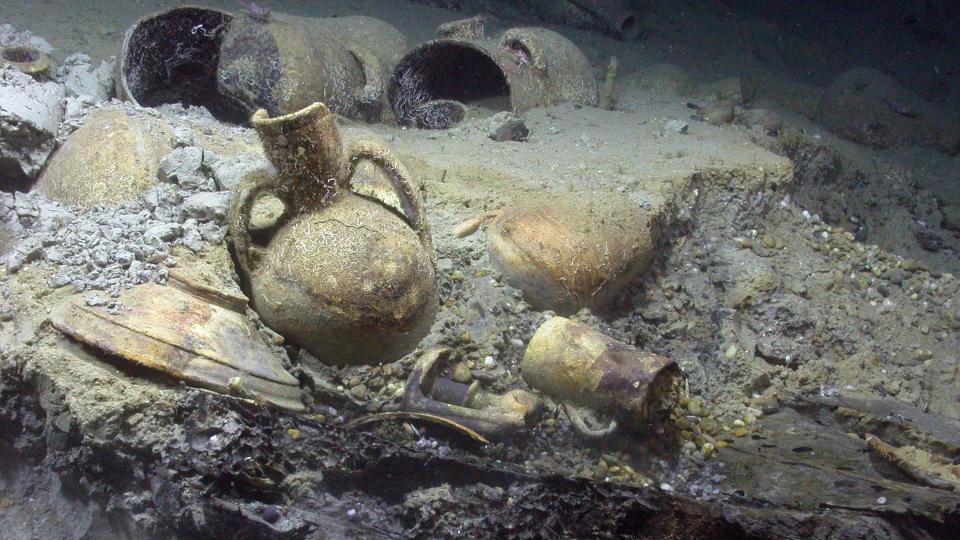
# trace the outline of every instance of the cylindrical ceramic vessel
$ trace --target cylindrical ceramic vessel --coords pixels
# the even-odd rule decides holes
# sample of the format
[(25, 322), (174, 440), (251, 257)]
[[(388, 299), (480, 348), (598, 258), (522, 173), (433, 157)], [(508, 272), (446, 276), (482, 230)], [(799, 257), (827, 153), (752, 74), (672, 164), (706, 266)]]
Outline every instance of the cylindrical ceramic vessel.
[(496, 39), (485, 38), (481, 19), (475, 18), (441, 26), (441, 38), (418, 45), (401, 59), (394, 70), (388, 91), (389, 100), (399, 123), (429, 128), (447, 128), (463, 118), (456, 109), (448, 106), (449, 102), (469, 103), (482, 100), (489, 105), (519, 112), (535, 107), (567, 102), (595, 106), (598, 100), (598, 85), (589, 61), (576, 45), (556, 32), (537, 27), (509, 29)]
[(668, 358), (639, 350), (574, 321), (559, 316), (551, 318), (541, 325), (529, 343), (520, 366), (524, 380), (530, 385), (557, 400), (606, 412), (630, 422), (642, 422), (671, 397), (682, 374), (676, 362)]

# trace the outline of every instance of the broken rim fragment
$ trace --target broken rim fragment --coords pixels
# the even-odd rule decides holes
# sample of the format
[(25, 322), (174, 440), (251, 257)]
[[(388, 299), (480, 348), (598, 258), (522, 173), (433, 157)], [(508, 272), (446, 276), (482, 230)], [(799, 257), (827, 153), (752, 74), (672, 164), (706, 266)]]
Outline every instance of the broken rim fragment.
[(520, 367), (525, 381), (531, 386), (558, 400), (608, 413), (622, 420), (621, 425), (634, 426), (654, 418), (657, 412), (671, 407), (683, 375), (676, 362), (668, 358), (639, 350), (574, 321), (556, 315), (543, 323), (533, 336), (526, 350)]
[(28, 46), (8, 46), (0, 48), (0, 65), (9, 65), (22, 72), (38, 80), (45, 78), (50, 68), (50, 60), (47, 54), (37, 48)]
[(463, 118), (458, 108), (448, 106), (449, 101), (464, 103), (481, 102), (490, 107), (522, 112), (531, 108), (567, 102), (580, 104), (595, 105), (598, 99), (598, 86), (588, 59), (572, 42), (555, 32), (542, 28), (518, 28), (507, 30), (497, 40), (483, 36), (483, 19), (476, 17), (443, 25), (437, 30), (441, 37), (417, 46), (402, 58), (393, 72), (388, 94), (393, 111), (401, 124), (430, 128), (449, 128)]
[(122, 308), (118, 313), (110, 313), (106, 308), (87, 306), (88, 293), (71, 297), (55, 308), (51, 316), (54, 327), (75, 339), (106, 353), (219, 393), (266, 402), (295, 411), (303, 411), (297, 379), (287, 372), (260, 337), (250, 321), (237, 308), (245, 305), (244, 298), (214, 289), (186, 273), (171, 273), (171, 285), (145, 284), (123, 292), (119, 298)]

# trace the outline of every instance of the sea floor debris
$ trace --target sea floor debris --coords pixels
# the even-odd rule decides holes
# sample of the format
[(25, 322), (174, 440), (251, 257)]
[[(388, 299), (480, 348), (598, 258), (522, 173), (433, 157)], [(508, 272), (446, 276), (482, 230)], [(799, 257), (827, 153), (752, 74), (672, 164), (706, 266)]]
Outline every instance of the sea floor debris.
[[(123, 204), (83, 208), (5, 183), (0, 206), (0, 432), (0, 527), (25, 536), (202, 536), (225, 530), (253, 537), (369, 536), (406, 537), (656, 536), (664, 531), (691, 537), (948, 537), (960, 523), (955, 461), (960, 453), (955, 353), (960, 327), (955, 234), (956, 162), (935, 148), (872, 148), (841, 139), (816, 122), (816, 103), (841, 68), (815, 83), (793, 84), (787, 77), (732, 77), (741, 66), (687, 72), (635, 42), (630, 50), (590, 33), (559, 29), (579, 46), (600, 77), (614, 52), (619, 60), (611, 110), (565, 105), (496, 114), (502, 103), (470, 102), (450, 129), (428, 131), (383, 124), (366, 128), (406, 163), (434, 232), (438, 317), (414, 353), (387, 365), (330, 367), (268, 329), (254, 311), (245, 311), (246, 322), (289, 378), (304, 412), (283, 411), (245, 394), (245, 384), (231, 377), (219, 394), (84, 346), (62, 334), (50, 309), (78, 297), (78, 307), (122, 320), (134, 290), (166, 291), (178, 272), (197, 263), (230, 268), (226, 223), (232, 191), (248, 177), (271, 169), (251, 129), (221, 122), (202, 108), (169, 105), (150, 110), (104, 102), (101, 70), (77, 56), (49, 74), (63, 94), (63, 120), (44, 136), (60, 145), (92, 115), (103, 110), (169, 124), (149, 185)], [(605, 303), (566, 313), (577, 324), (676, 363), (685, 376), (661, 423), (634, 423), (605, 434), (610, 410), (582, 411), (527, 385), (521, 365), (537, 329), (555, 318), (494, 266), (481, 234), (503, 209), (548, 195), (583, 201), (599, 194), (626, 200), (652, 220), (642, 225), (657, 241), (641, 271)], [(510, 436), (469, 423), (483, 407), (456, 397), (482, 387), (487, 406), (523, 391), (542, 401), (541, 414), (509, 424)], [(741, 20), (753, 52), (770, 64), (802, 40), (762, 41), (766, 31)], [(262, 208), (253, 231), (266, 236), (292, 210), (275, 198)], [(900, 122), (916, 122), (921, 108), (895, 99), (874, 113)], [(654, 43), (694, 23), (672, 11), (648, 37)], [(460, 14), (424, 10), (419, 37)], [(43, 43), (0, 25), (0, 43)], [(689, 11), (719, 29), (724, 15), (690, 5)], [(399, 198), (383, 201), (400, 220), (405, 208)], [(450, 361), (419, 364), (440, 349)], [(699, 52), (677, 46), (677, 63)], [(96, 39), (115, 45), (119, 35), (109, 32)], [(341, 119), (344, 134), (360, 131)], [(155, 291), (151, 302), (174, 299)], [(59, 45), (69, 35), (50, 32)]]

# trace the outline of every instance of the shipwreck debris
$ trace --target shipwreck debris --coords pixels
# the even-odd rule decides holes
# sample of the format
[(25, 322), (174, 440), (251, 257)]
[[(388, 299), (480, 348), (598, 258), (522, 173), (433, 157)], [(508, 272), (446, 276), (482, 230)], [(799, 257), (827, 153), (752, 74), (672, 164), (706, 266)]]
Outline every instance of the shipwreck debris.
[(242, 295), (219, 288), (213, 279), (201, 272), (172, 272), (170, 285), (147, 283), (122, 292), (119, 297), (119, 310), (89, 305), (87, 293), (73, 296), (54, 308), (51, 318), (54, 327), (73, 338), (105, 353), (219, 393), (266, 402), (291, 410), (303, 411), (298, 381), (286, 371), (242, 312), (247, 302)]

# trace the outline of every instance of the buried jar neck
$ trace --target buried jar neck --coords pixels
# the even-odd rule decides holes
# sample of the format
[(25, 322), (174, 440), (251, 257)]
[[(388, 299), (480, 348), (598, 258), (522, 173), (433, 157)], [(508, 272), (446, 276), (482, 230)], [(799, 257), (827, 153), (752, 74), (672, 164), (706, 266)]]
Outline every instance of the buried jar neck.
[(332, 201), (346, 185), (347, 164), (344, 158), (341, 137), (333, 116), (323, 104), (319, 102), (291, 114), (270, 118), (266, 110), (260, 109), (252, 116), (251, 121), (261, 140), (268, 158), (277, 170), (277, 194), (295, 208), (304, 208), (322, 206)]

